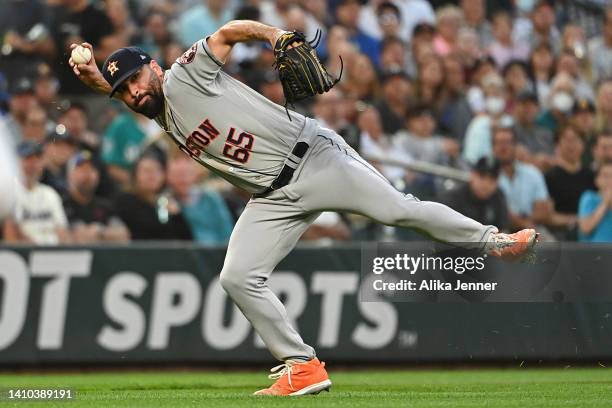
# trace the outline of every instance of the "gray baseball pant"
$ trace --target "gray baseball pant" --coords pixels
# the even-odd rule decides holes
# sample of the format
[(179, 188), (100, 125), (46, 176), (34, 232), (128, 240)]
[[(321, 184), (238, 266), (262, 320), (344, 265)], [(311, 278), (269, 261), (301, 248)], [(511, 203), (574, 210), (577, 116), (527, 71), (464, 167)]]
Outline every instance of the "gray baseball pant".
[(302, 234), (322, 211), (350, 212), (360, 214), (387, 225), (416, 229), (440, 241), (460, 243), (484, 243), (491, 232), (497, 231), (496, 227), (483, 225), (439, 203), (422, 201), (409, 194), (400, 193), (374, 168), (357, 154), (340, 136), (326, 129), (320, 129), (288, 185), (265, 196), (251, 199), (236, 224), (229, 242), (226, 258), (220, 277), (221, 284), (255, 329), (275, 358), (282, 361), (292, 358), (314, 358), (315, 350), (305, 343), (289, 322), (284, 306), (267, 285), (267, 281), (275, 267), (293, 248)]

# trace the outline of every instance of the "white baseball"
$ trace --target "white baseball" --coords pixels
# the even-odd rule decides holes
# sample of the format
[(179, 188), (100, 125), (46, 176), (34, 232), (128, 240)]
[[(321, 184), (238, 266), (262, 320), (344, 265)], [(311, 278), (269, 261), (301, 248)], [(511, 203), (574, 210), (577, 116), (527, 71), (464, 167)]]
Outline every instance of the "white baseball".
[(71, 57), (75, 64), (79, 65), (80, 64), (86, 64), (90, 61), (92, 56), (91, 51), (87, 48), (79, 45), (73, 49), (71, 53)]

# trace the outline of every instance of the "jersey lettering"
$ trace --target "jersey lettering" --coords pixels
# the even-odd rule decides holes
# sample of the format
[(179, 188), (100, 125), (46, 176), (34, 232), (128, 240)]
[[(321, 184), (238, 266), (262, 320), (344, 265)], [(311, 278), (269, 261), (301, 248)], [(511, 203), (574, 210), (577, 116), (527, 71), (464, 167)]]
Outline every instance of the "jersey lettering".
[[(224, 156), (243, 164), (248, 162), (255, 139), (253, 135), (243, 131), (239, 133), (232, 127), (229, 131), (222, 152)], [(198, 158), (205, 149), (220, 133), (218, 129), (212, 124), (209, 119), (205, 119), (187, 138), (184, 146), (181, 146), (181, 150), (193, 158)]]
[(223, 151), (223, 155), (241, 163), (245, 163), (249, 160), (254, 141), (254, 136), (246, 132), (241, 132), (236, 138), (235, 134), (237, 133), (234, 128), (230, 128)]

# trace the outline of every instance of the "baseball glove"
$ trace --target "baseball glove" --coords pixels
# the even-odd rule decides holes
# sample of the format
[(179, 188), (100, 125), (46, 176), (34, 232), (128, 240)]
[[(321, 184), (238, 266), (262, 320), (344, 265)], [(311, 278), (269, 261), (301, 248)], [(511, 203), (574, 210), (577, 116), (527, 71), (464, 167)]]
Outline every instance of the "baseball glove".
[[(342, 74), (343, 64), (338, 78), (333, 78), (327, 71), (317, 56), (315, 49), (321, 38), (321, 33), (319, 30), (312, 41), (307, 41), (303, 33), (294, 31), (282, 34), (277, 40), (274, 48), (275, 66), (279, 73), (279, 78), (282, 85), (287, 105), (318, 94), (322, 94), (328, 91), (339, 81)], [(294, 43), (301, 43), (291, 48), (287, 48)]]

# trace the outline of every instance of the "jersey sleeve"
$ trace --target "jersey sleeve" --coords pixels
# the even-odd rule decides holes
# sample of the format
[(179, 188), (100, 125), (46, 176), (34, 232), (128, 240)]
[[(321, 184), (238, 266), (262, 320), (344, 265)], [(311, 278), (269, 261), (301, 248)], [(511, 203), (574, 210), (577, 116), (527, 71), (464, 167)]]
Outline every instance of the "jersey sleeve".
[(211, 83), (217, 76), (223, 64), (211, 51), (207, 43), (208, 36), (205, 39), (198, 41), (180, 57), (176, 61), (171, 70), (177, 75), (186, 74), (193, 80), (200, 84), (206, 85)]

